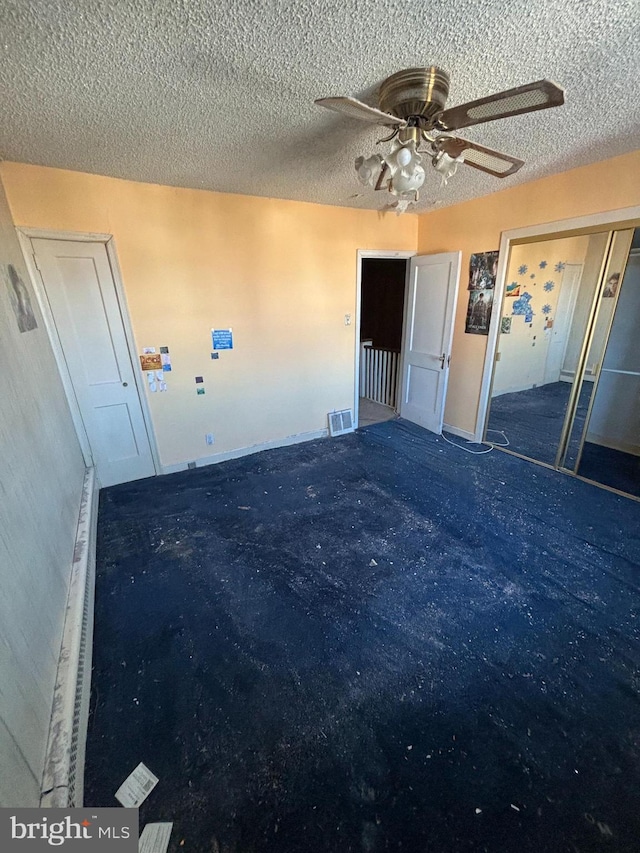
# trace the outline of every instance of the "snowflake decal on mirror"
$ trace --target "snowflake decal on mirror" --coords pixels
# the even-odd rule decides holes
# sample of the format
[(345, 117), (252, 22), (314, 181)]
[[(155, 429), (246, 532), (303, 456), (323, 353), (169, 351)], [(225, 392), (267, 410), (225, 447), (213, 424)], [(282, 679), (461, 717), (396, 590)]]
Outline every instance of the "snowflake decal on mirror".
[(547, 293), (548, 292), (552, 291), (554, 289), (555, 285), (553, 281), (546, 281), (544, 285), (544, 289)]
[(526, 274), (528, 270), (528, 266), (526, 264), (522, 264), (518, 269), (518, 274), (522, 275)]
[(543, 305), (541, 310), (544, 315), (548, 315), (551, 311), (552, 309), (550, 304), (547, 304)]
[(556, 272), (562, 272), (565, 268), (565, 262), (557, 262), (554, 268)]
[(539, 263), (539, 268), (541, 269), (545, 269), (547, 266), (548, 265), (546, 260), (544, 260)]

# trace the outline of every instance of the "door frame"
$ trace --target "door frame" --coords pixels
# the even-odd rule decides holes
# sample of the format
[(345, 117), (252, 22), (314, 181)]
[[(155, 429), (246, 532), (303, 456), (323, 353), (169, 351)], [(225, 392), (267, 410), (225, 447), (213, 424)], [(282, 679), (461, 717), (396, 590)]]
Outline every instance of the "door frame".
[(360, 377), (360, 333), (361, 311), (362, 260), (369, 259), (405, 260), (405, 280), (403, 303), (403, 315), (400, 363), (402, 363), (405, 326), (406, 322), (407, 292), (409, 280), (409, 270), (410, 264), (406, 262), (418, 254), (416, 250), (410, 250), (387, 251), (383, 250), (364, 250), (358, 249), (357, 254), (356, 299), (355, 321), (354, 396), (354, 429), (358, 428), (359, 395)]
[(35, 261), (32, 239), (43, 239), (104, 244), (112, 274), (125, 337), (134, 375), (145, 427), (149, 442), (154, 469), (156, 477), (162, 470), (155, 433), (144, 385), (143, 377), (137, 368), (135, 355), (137, 350), (113, 235), (102, 233), (74, 232), (26, 227), (16, 227), (17, 236), (53, 351), (86, 467), (93, 468), (94, 464), (90, 445), (50, 305), (43, 280)]
[(501, 233), (498, 266), (494, 291), (494, 305), (490, 322), (475, 429), (474, 441), (479, 442), (483, 441), (489, 408), (494, 365), (498, 342), (499, 331), (509, 258), (512, 244), (535, 242), (545, 239), (586, 235), (604, 230), (631, 228), (640, 226), (640, 205), (630, 207), (513, 229)]

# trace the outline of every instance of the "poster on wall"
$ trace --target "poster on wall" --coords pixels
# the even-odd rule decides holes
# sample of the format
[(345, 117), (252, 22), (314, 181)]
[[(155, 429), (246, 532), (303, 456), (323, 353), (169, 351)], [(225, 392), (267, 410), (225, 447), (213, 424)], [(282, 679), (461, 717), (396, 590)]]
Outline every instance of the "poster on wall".
[(139, 356), (142, 370), (145, 371), (153, 371), (162, 369), (161, 357), (160, 354), (151, 353), (147, 353)]
[(470, 260), (468, 290), (474, 291), (489, 290), (494, 289), (496, 277), (498, 261), (498, 251), (492, 251), (483, 253), (475, 253), (471, 255)]
[(16, 317), (18, 328), (21, 333), (33, 330), (37, 328), (37, 323), (32, 307), (29, 293), (24, 283), (12, 263), (7, 265), (9, 284), (9, 295), (11, 304)]
[(493, 290), (489, 289), (483, 290), (474, 290), (470, 291), (467, 311), (465, 333), (475, 334), (488, 335), (489, 326), (493, 301)]

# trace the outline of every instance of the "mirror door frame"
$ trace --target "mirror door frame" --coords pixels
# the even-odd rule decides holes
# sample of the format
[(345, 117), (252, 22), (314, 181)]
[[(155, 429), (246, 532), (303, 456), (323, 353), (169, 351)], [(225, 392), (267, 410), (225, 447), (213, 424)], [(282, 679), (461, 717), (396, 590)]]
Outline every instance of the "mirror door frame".
[(494, 293), (493, 309), (489, 328), (474, 438), (477, 443), (483, 441), (489, 410), (494, 365), (498, 344), (499, 332), (509, 259), (512, 244), (541, 241), (547, 239), (584, 235), (605, 230), (618, 230), (640, 226), (640, 205), (630, 207), (524, 227), (502, 232), (500, 243), (498, 265)]

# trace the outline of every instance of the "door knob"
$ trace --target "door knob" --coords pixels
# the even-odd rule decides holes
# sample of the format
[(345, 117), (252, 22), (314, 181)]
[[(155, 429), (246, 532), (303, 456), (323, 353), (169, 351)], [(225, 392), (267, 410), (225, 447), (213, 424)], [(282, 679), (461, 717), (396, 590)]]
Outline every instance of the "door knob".
[(126, 381), (122, 383), (123, 387), (128, 387), (128, 383)]

